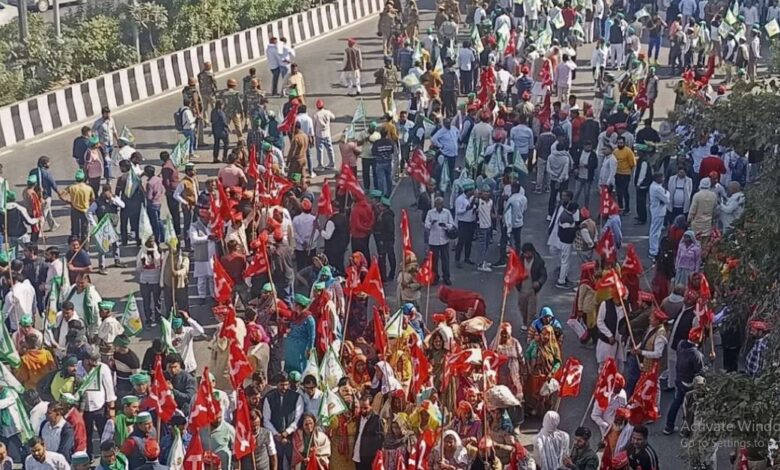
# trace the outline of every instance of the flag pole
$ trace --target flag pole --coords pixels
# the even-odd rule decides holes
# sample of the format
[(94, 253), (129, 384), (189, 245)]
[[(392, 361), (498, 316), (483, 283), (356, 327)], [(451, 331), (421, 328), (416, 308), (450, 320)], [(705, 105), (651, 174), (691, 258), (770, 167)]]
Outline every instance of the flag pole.
[(499, 327), (503, 322), (505, 314), (506, 303), (508, 296), (508, 289), (505, 283), (504, 287), (502, 304), (500, 316)]
[(596, 395), (592, 394), (589, 402), (581, 419), (579, 424), (579, 428), (583, 426), (589, 411), (591, 407), (594, 404), (595, 396)]
[(428, 283), (427, 288), (426, 300), (425, 309), (425, 322), (424, 327), (427, 327), (429, 315), (428, 316), (429, 311), (430, 293), (431, 287), (430, 283)]
[(623, 310), (628, 330), (632, 344), (633, 348), (636, 349), (637, 345), (635, 339), (630, 323), (630, 320), (628, 315), (628, 311), (625, 306), (624, 301), (622, 297), (620, 297), (620, 305)]
[(352, 299), (354, 294), (350, 293), (348, 298), (347, 309), (345, 316), (345, 320), (343, 332), (343, 338), (339, 347), (339, 361), (341, 361), (343, 351), (344, 343), (347, 339), (348, 327), (348, 323), (350, 315)]

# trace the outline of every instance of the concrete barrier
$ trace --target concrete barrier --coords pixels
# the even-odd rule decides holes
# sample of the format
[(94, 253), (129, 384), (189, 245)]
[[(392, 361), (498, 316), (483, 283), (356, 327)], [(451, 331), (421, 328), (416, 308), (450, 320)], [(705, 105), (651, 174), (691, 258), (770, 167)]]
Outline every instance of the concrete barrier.
[(147, 61), (139, 64), (0, 108), (0, 148), (5, 148), (78, 122), (98, 117), (103, 106), (107, 106), (113, 110), (185, 86), (188, 77), (197, 75), (203, 62), (210, 61), (216, 73), (262, 59), (270, 37), (286, 37), (290, 45), (296, 45), (380, 12), (383, 4), (383, 0), (338, 0), (306, 11), (183, 50)]

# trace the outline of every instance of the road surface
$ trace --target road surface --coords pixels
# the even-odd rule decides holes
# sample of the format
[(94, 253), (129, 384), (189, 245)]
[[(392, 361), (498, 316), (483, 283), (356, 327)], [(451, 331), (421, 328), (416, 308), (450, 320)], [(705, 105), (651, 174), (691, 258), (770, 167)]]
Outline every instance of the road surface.
[[(351, 119), (356, 103), (339, 84), (339, 69), (346, 38), (355, 37), (364, 54), (364, 96), (369, 116), (380, 116), (377, 86), (373, 85), (372, 74), (381, 64), (381, 43), (376, 34), (376, 20), (370, 19), (297, 48), (297, 61), (305, 78), (309, 103), (320, 97), (338, 118), (332, 129), (339, 133)], [(159, 165), (158, 152), (170, 149), (178, 137), (172, 122), (172, 114), (181, 104), (179, 91), (119, 110), (114, 113), (119, 128), (126, 125), (133, 131), (146, 163)], [(21, 191), (28, 171), (33, 168), (39, 155), (49, 155), (53, 160), (52, 171), (62, 186), (70, 184), (77, 166), (71, 157), (71, 143), (79, 133), (77, 125), (8, 149), (0, 154), (5, 176), (17, 192)], [(574, 298), (574, 292), (554, 288), (554, 271), (557, 262), (549, 256), (546, 244), (546, 220), (547, 194), (537, 195), (528, 191), (529, 206), (522, 241), (532, 242), (546, 259), (550, 279), (540, 294), (539, 307), (550, 306), (561, 321), (567, 320)], [(564, 399), (560, 407), (563, 429), (572, 433), (583, 416), (596, 377), (595, 350), (580, 346), (571, 331), (567, 331), (563, 347), (564, 355), (576, 355), (585, 364), (581, 397)], [(489, 317), (497, 322), (499, 314), (503, 272), (478, 273), (472, 269), (456, 269), (453, 262), (453, 286), (477, 289), (487, 300)], [(107, 276), (93, 275), (93, 281), (104, 298), (121, 299), (138, 288), (132, 266), (124, 269), (110, 269)], [(662, 468), (681, 468), (680, 445), (678, 436), (666, 437), (661, 434), (661, 424), (651, 425), (650, 443), (659, 451)], [(63, 225), (56, 232), (46, 234), (42, 247), (53, 245), (64, 247), (69, 232), (68, 207), (55, 199), (55, 214)], [(625, 242), (635, 243), (647, 269), (647, 226), (635, 227), (630, 216), (623, 220)], [(264, 60), (220, 75), (217, 82), (223, 87), (228, 76), (241, 80), (251, 65), (257, 67), (265, 89), (270, 89), (270, 75)], [(414, 201), (409, 181), (403, 181), (395, 192), (393, 206), (398, 221), (401, 208), (409, 208)], [(589, 70), (579, 72), (572, 92), (585, 102), (594, 99)], [(664, 117), (673, 104), (673, 93), (667, 86), (672, 80), (663, 79), (655, 116)], [(203, 178), (216, 176), (219, 166), (210, 164), (211, 153), (209, 148), (200, 152), (196, 170)], [(410, 208), (414, 246), (421, 260), (424, 250), (419, 212)], [(192, 306), (192, 316), (206, 326), (209, 334), (213, 333), (214, 322), (208, 307)], [(515, 295), (511, 294), (507, 303), (506, 318), (518, 333), (521, 324), (517, 312)], [(145, 330), (139, 339), (135, 339), (132, 346), (141, 356), (158, 332)], [(529, 444), (540, 426), (540, 421), (529, 419), (524, 426), (524, 442)], [(196, 346), (196, 356), (200, 365), (208, 362), (207, 342), (201, 339)], [(592, 46), (586, 44), (578, 52), (582, 67), (588, 67)], [(122, 248), (122, 259), (130, 266), (134, 265), (135, 248)], [(668, 409), (672, 395), (663, 394), (662, 414)], [(579, 259), (571, 267), (571, 279), (578, 278)], [(598, 196), (591, 197), (591, 213), (597, 213)], [(440, 310), (442, 305), (432, 298), (431, 313)], [(395, 285), (386, 286), (388, 298), (394, 299)], [(422, 17), (426, 23), (432, 22), (433, 13), (428, 10)], [(495, 260), (497, 256), (495, 244), (487, 259)], [(282, 100), (273, 98), (273, 109), (279, 109)], [(598, 434), (593, 423), (587, 418), (586, 423)], [(399, 101), (399, 109), (405, 109), (405, 102)], [(313, 182), (321, 183), (321, 176)], [(660, 57), (668, 56), (665, 50)], [(430, 8), (426, 1), (422, 6)], [(194, 295), (194, 281), (191, 288)]]

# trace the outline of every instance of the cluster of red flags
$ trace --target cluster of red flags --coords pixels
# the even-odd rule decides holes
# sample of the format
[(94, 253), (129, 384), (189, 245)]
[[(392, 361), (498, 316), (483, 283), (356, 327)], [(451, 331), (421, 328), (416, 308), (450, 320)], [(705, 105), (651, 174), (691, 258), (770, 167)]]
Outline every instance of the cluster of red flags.
[(628, 290), (617, 273), (614, 269), (606, 270), (598, 282), (596, 287), (600, 290), (603, 289), (609, 290), (612, 298), (617, 300), (625, 298), (628, 293)]
[(412, 340), (409, 345), (410, 349), (409, 353), (412, 364), (413, 374), (409, 389), (408, 399), (411, 403), (415, 403), (418, 395), (422, 389), (430, 381), (430, 372), (431, 366), (425, 353), (418, 341)]
[(633, 393), (628, 403), (628, 407), (631, 413), (629, 420), (634, 425), (644, 424), (649, 421), (657, 421), (660, 417), (659, 410), (657, 404), (659, 372), (657, 361), (651, 370), (643, 372), (640, 376)]
[(600, 186), (600, 214), (603, 219), (607, 218), (611, 215), (619, 213), (620, 209), (615, 199), (607, 186)]
[(356, 176), (349, 165), (343, 164), (342, 166), (336, 182), (337, 194), (349, 194), (354, 200), (362, 200), (365, 196), (363, 188), (358, 181)]

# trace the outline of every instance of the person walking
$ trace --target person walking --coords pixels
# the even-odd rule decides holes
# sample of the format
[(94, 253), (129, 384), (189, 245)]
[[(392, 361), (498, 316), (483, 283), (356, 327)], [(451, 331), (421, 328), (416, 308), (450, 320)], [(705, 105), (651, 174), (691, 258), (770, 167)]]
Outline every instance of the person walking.
[(209, 126), (210, 111), (215, 108), (216, 100), (217, 84), (213, 72), (211, 62), (204, 62), (203, 67), (197, 77), (198, 86), (202, 103), (202, 114), (204, 117), (204, 124)]
[(473, 265), (474, 263), (471, 259), (471, 250), (477, 225), (476, 218), (476, 203), (474, 195), (474, 191), (475, 187), (474, 183), (469, 182), (463, 186), (463, 193), (456, 198), (455, 203), (455, 219), (457, 223), (458, 235), (455, 251), (456, 268), (461, 268), (461, 255), (464, 254), (466, 264)]
[[(315, 104), (317, 111), (314, 116), (313, 122), (315, 142), (317, 153), (317, 161), (318, 165), (314, 172), (318, 173), (325, 170), (333, 170), (334, 166), (334, 154), (331, 130), (331, 122), (335, 119), (335, 115), (325, 107), (325, 103), (322, 99), (318, 99)], [(327, 165), (323, 165), (323, 148), (327, 155), (329, 160)]]
[[(344, 63), (342, 70), (344, 74), (344, 78), (347, 85), (347, 96), (361, 95), (361, 82), (360, 84), (362, 65), (362, 52), (357, 45), (357, 41), (352, 37), (347, 40), (347, 47), (344, 52)], [(353, 94), (353, 89), (355, 90)]]
[(213, 148), (213, 163), (220, 163), (218, 158), (221, 147), (223, 156), (222, 161), (227, 161), (229, 142), (229, 136), (230, 132), (228, 122), (228, 118), (224, 110), (224, 104), (222, 100), (216, 100), (211, 115), (211, 122), (212, 134), (214, 139)]

